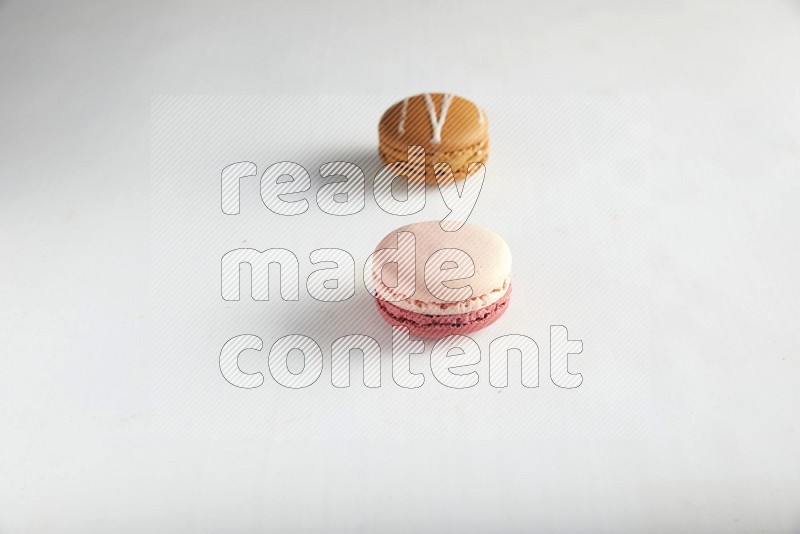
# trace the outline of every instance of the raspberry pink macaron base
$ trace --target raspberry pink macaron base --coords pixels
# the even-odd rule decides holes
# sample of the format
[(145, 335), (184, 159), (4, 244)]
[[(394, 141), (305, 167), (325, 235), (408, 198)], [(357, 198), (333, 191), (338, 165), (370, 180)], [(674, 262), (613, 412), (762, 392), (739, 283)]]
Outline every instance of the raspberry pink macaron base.
[(381, 300), (376, 300), (379, 311), (385, 320), (393, 326), (403, 326), (408, 328), (411, 335), (424, 338), (439, 338), (451, 335), (461, 335), (474, 332), (491, 324), (501, 317), (508, 307), (511, 291), (510, 285), (505, 294), (497, 301), (487, 306), (471, 312), (443, 315), (431, 315), (405, 310), (389, 302)]

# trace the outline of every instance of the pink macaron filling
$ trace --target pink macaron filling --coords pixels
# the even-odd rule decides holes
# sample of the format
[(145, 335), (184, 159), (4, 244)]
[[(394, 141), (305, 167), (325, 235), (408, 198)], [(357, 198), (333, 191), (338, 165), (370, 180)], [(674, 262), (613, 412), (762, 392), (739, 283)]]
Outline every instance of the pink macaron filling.
[(429, 315), (402, 309), (388, 301), (376, 300), (377, 306), (381, 314), (387, 322), (395, 326), (403, 326), (408, 327), (411, 335), (427, 338), (438, 338), (456, 334), (467, 334), (478, 330), (493, 323), (504, 313), (508, 306), (511, 292), (510, 286), (502, 298), (490, 305), (471, 312), (445, 315)]

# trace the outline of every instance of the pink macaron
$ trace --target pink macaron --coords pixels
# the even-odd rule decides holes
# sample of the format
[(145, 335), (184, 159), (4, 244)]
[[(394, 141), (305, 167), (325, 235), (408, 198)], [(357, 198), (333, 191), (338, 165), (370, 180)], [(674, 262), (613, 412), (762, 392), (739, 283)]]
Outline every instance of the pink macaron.
[(384, 319), (391, 325), (407, 327), (413, 336), (428, 338), (441, 338), (449, 335), (471, 333), (490, 325), (500, 318), (508, 307), (511, 291), (511, 253), (505, 241), (493, 232), (473, 224), (465, 224), (455, 232), (444, 231), (437, 220), (405, 225), (390, 233), (380, 242), (370, 260), (372, 265), (370, 290)]

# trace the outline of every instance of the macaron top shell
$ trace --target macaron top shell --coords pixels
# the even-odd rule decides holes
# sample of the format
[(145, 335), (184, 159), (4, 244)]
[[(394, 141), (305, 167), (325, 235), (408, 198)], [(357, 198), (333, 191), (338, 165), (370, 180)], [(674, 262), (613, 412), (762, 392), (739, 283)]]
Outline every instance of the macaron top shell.
[(464, 98), (449, 94), (435, 93), (426, 93), (407, 98), (395, 104), (384, 113), (379, 125), (379, 134), (380, 142), (396, 149), (402, 150), (411, 145), (423, 146), (428, 154), (441, 154), (462, 150), (483, 142), (488, 138), (488, 121), (483, 111), (476, 104)]
[[(437, 220), (406, 225), (388, 234), (377, 246), (375, 250), (398, 248), (398, 232), (412, 232), (415, 238), (415, 294), (406, 300), (397, 300), (391, 288), (397, 285), (397, 270), (386, 267), (383, 271), (383, 283), (379, 282), (381, 274), (378, 270), (379, 266), (373, 265), (372, 274), (377, 298), (390, 301), (395, 306), (408, 311), (430, 315), (445, 315), (472, 312), (490, 305), (500, 300), (510, 288), (511, 254), (506, 242), (493, 232), (479, 226), (467, 223), (455, 232), (444, 231)], [(468, 278), (438, 283), (450, 288), (460, 288), (469, 285), (472, 289), (471, 296), (465, 300), (453, 302), (439, 299), (432, 294), (425, 280), (426, 261), (440, 249), (458, 249), (468, 254), (474, 264), (474, 274)], [(428, 268), (438, 269), (439, 265), (433, 265)]]

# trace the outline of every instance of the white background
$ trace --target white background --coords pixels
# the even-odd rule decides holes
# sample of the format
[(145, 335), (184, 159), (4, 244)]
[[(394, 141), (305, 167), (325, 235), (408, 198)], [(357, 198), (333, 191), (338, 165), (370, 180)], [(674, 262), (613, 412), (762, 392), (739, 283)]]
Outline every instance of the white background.
[[(0, 234), (2, 241), (0, 416), (0, 531), (443, 531), (796, 531), (800, 526), (800, 418), (797, 249), (800, 191), (800, 5), (795, 2), (574, 2), (509, 4), (231, 3), (110, 4), (0, 3)], [(458, 392), (436, 383), (423, 355), (412, 364), (427, 377), (421, 389), (407, 392), (393, 383), (386, 358), (381, 389), (364, 389), (354, 368), (351, 389), (330, 386), (330, 340), (351, 332), (374, 334), (387, 350), (387, 331), (362, 293), (350, 302), (323, 306), (301, 291), (299, 303), (223, 302), (219, 297), (219, 257), (237, 246), (285, 246), (299, 254), (303, 279), (310, 269), (306, 254), (317, 245), (346, 248), (360, 264), (382, 235), (409, 220), (379, 212), (369, 198), (365, 212), (341, 219), (321, 214), (312, 199), (310, 212), (289, 220), (272, 214), (258, 201), (255, 181), (242, 186), (242, 215), (227, 218), (219, 210), (219, 172), (224, 165), (249, 158), (262, 170), (275, 161), (293, 158), (313, 172), (324, 161), (349, 158), (373, 167), (377, 121), (384, 108), (403, 96), (424, 91), (451, 91), (481, 102), (489, 114), (493, 144), (486, 185), (471, 220), (503, 234), (514, 253), (514, 298), (505, 318), (474, 337), (483, 351), (478, 387)], [(286, 390), (271, 381), (263, 355), (248, 355), (241, 365), (266, 373), (264, 387), (244, 392), (223, 381), (215, 360), (224, 341), (242, 332), (261, 336), (267, 347), (282, 334), (307, 333), (319, 341), (327, 360), (321, 379), (306, 391)], [(488, 385), (488, 341), (505, 333), (525, 333), (537, 340), (543, 355), (539, 389)], [(585, 377), (580, 388), (562, 391), (547, 379), (548, 325), (565, 324), (585, 348), (570, 364)], [(167, 99), (176, 135), (159, 130), (153, 94), (249, 95), (253, 97)], [(433, 189), (423, 218), (442, 217), (441, 199)]]

